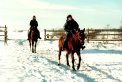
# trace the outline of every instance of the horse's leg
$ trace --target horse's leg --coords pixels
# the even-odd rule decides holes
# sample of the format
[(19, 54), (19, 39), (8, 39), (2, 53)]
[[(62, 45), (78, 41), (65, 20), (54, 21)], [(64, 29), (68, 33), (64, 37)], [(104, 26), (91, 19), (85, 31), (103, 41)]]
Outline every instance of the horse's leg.
[(34, 53), (34, 41), (32, 39), (32, 53)]
[(72, 67), (75, 72), (74, 61), (74, 52), (71, 53), (72, 63)]
[(77, 68), (77, 70), (79, 70), (81, 62), (80, 50), (78, 51), (77, 52), (77, 53), (79, 61)]
[(58, 59), (59, 61), (58, 65), (60, 65), (60, 63), (61, 51), (62, 51), (60, 47), (59, 49)]
[(35, 41), (35, 54), (36, 52), (36, 47), (37, 41)]
[(71, 66), (69, 64), (69, 57), (68, 59), (69, 55), (69, 52), (67, 50), (66, 56), (67, 66)]
[(29, 39), (30, 51), (31, 49), (31, 41)]

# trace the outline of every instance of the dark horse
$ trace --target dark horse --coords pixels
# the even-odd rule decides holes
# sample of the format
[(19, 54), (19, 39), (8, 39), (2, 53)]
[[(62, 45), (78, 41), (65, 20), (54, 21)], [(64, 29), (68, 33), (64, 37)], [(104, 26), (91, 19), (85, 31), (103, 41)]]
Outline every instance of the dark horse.
[[(77, 53), (79, 60), (78, 66), (77, 67), (77, 71), (80, 67), (81, 59), (80, 53), (80, 49), (83, 44), (84, 46), (85, 34), (84, 33), (85, 29), (81, 30), (79, 32), (77, 31), (73, 34), (72, 35), (68, 41), (67, 44), (68, 47), (64, 50), (66, 50), (66, 56), (67, 66), (71, 66), (69, 65), (69, 61), (68, 58), (70, 53), (72, 60), (72, 66), (73, 70), (75, 70), (74, 63), (74, 53)], [(60, 65), (60, 58), (62, 50), (64, 40), (64, 36), (61, 36), (59, 40), (59, 55), (58, 56), (59, 60), (59, 64), (57, 65)]]
[(37, 30), (30, 30), (29, 38), (29, 42), (30, 48), (30, 50), (32, 45), (32, 53), (36, 53), (36, 46), (38, 38)]

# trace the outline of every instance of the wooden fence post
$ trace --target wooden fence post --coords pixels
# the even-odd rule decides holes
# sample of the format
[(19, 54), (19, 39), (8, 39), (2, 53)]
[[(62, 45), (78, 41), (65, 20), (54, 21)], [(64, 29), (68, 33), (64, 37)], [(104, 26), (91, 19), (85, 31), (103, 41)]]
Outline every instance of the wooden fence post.
[(44, 40), (46, 40), (46, 29), (44, 29)]
[(7, 44), (7, 28), (5, 24), (5, 27), (4, 36), (5, 34), (4, 39), (4, 44)]
[(89, 42), (89, 27), (88, 29), (87, 40), (88, 44)]

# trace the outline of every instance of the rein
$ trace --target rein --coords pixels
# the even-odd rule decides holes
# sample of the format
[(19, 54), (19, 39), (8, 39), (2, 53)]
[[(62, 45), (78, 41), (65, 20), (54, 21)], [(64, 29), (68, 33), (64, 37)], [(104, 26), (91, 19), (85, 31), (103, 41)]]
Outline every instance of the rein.
[[(77, 36), (70, 31), (73, 37), (77, 37)], [(77, 39), (81, 42), (79, 43), (82, 43), (80, 38)]]

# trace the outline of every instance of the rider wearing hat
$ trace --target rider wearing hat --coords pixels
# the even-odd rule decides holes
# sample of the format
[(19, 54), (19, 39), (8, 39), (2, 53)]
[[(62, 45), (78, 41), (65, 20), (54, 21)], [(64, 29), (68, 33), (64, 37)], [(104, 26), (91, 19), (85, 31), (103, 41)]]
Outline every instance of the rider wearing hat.
[[(72, 15), (68, 15), (67, 18), (66, 22), (64, 26), (64, 30), (66, 31), (66, 35), (63, 46), (63, 51), (65, 47), (66, 49), (67, 47), (67, 42), (71, 36), (74, 32), (74, 30), (79, 31), (80, 29), (78, 23), (73, 19)], [(83, 49), (83, 46), (80, 47)]]
[(32, 20), (30, 22), (30, 29), (28, 35), (28, 40), (29, 38), (31, 29), (32, 30), (33, 30), (37, 32), (39, 40), (40, 39), (41, 39), (39, 30), (37, 29), (38, 25), (38, 23), (36, 19), (36, 16), (33, 16)]

